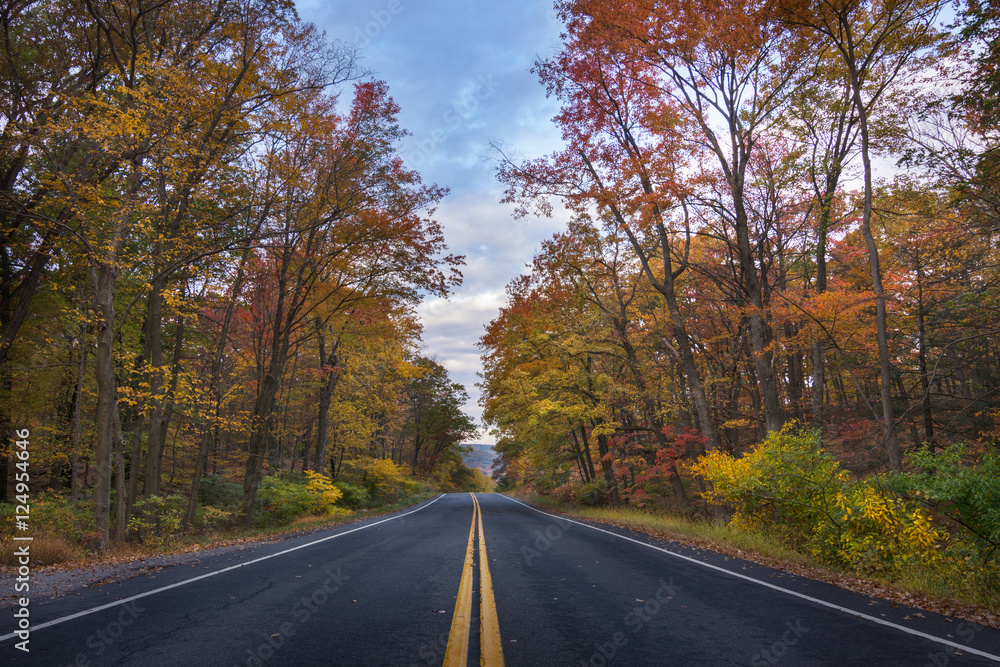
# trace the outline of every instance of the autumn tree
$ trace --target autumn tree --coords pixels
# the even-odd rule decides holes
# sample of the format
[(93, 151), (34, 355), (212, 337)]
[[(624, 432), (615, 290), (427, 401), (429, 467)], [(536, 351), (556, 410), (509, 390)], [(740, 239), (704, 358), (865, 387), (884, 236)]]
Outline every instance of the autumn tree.
[(686, 199), (689, 195), (681, 175), (682, 162), (688, 152), (681, 138), (684, 130), (671, 103), (656, 94), (656, 87), (647, 72), (638, 71), (626, 60), (618, 57), (594, 34), (581, 30), (556, 58), (536, 64), (536, 70), (550, 92), (564, 103), (556, 122), (563, 127), (568, 146), (547, 159), (519, 163), (504, 156), (498, 175), (508, 186), (505, 200), (520, 202), (519, 214), (525, 214), (532, 205), (543, 215), (551, 212), (548, 195), (561, 196), (572, 210), (582, 215), (596, 205), (611, 232), (627, 238), (648, 280), (664, 296), (674, 327), (674, 334), (698, 414), (699, 430), (713, 447), (719, 444), (675, 284), (687, 268), (687, 251), (692, 233)]
[(265, 158), (273, 178), (268, 185), (273, 201), (264, 228), (271, 236), (260, 248), (260, 260), (266, 268), (261, 277), (273, 285), (274, 296), (266, 338), (266, 367), (257, 391), (244, 487), (244, 515), (248, 526), (252, 523), (254, 502), (268, 440), (273, 432), (275, 399), (294, 338), (314, 325), (317, 314), (346, 307), (363, 297), (388, 296), (411, 301), (422, 291), (444, 296), (459, 279), (455, 269), (462, 261), (454, 256), (438, 257), (445, 246), (439, 225), (425, 215), (445, 192), (437, 186), (422, 186), (417, 173), (406, 170), (394, 150), (403, 133), (395, 119), (398, 109), (382, 83), (358, 84), (349, 114), (341, 120), (332, 107), (332, 100), (319, 98), (296, 123), (297, 133), (272, 146)]
[(877, 311), (877, 334), (879, 351), (883, 441), (892, 469), (901, 470), (902, 463), (895, 426), (892, 398), (892, 372), (888, 341), (887, 308), (878, 248), (872, 230), (872, 210), (873, 184), (871, 117), (879, 110), (896, 78), (911, 70), (918, 56), (927, 51), (939, 38), (935, 23), (943, 3), (938, 0), (877, 0), (859, 3), (836, 0), (821, 0), (817, 2), (788, 2), (781, 5), (782, 18), (790, 24), (806, 29), (823, 40), (824, 44), (839, 55), (846, 71), (854, 109), (857, 114), (864, 179), (864, 195), (861, 230), (868, 253)]

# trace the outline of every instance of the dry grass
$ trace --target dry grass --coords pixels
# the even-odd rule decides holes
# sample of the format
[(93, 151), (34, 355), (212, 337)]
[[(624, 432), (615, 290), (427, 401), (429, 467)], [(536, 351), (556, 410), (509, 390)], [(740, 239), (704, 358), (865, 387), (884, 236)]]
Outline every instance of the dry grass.
[(14, 552), (15, 548), (24, 545), (29, 545), (31, 567), (41, 567), (50, 565), (80, 561), (83, 557), (84, 551), (78, 544), (61, 536), (41, 533), (33, 535), (33, 539), (29, 542), (15, 542), (8, 538), (3, 538), (4, 548), (0, 550), (0, 567), (13, 567), (18, 564)]

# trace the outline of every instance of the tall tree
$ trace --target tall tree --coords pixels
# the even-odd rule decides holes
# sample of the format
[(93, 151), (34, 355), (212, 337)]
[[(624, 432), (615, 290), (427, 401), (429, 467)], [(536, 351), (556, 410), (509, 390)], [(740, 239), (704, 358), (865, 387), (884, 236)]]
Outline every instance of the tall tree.
[(891, 469), (902, 470), (902, 463), (896, 430), (892, 394), (892, 372), (888, 341), (887, 308), (878, 248), (872, 230), (873, 180), (871, 118), (885, 101), (886, 93), (898, 77), (913, 67), (918, 56), (924, 53), (941, 38), (935, 23), (943, 5), (942, 0), (871, 0), (864, 2), (837, 0), (786, 0), (781, 6), (783, 20), (810, 31), (839, 55), (845, 68), (860, 132), (860, 152), (864, 173), (864, 195), (861, 230), (868, 253), (877, 312), (877, 335), (879, 352), (883, 442)]

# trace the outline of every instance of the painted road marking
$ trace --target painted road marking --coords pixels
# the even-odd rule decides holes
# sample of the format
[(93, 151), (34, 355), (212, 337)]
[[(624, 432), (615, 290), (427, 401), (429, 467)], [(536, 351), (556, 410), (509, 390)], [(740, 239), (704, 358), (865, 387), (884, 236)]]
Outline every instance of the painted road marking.
[[(257, 563), (350, 534), (362, 530), (410, 515), (427, 507), (443, 497), (443, 494), (413, 510), (342, 532), (272, 554), (231, 566), (169, 585), (76, 613), (32, 626), (32, 632), (102, 611), (162, 592)], [(15, 633), (0, 636), (0, 642), (16, 637)]]
[(480, 622), (480, 645), (481, 665), (487, 667), (503, 667), (504, 663), (498, 618), (491, 576), (489, 571), (488, 558), (482, 520), (482, 510), (474, 493), (473, 498), (476, 505), (478, 515), (481, 607)]
[(470, 642), (473, 582), (474, 573), (473, 568), (477, 512), (475, 502), (474, 509), (456, 604), (443, 663), (443, 667), (466, 667)]
[(996, 655), (910, 628), (814, 597), (791, 590), (713, 565), (663, 548), (578, 521), (543, 511), (523, 502), (505, 495), (499, 494), (507, 499), (546, 516), (572, 523), (659, 551), (699, 566), (707, 568), (793, 596), (860, 618), (899, 630), (905, 633), (923, 638), (933, 642), (999, 662), (1000, 656)]
[(443, 663), (443, 667), (467, 667), (470, 639), (474, 569), (473, 565), (477, 524), (478, 533), (480, 600), (480, 667), (504, 667), (504, 661), (497, 614), (485, 543), (481, 509), (475, 494), (470, 492), (473, 502), (473, 516), (455, 610)]

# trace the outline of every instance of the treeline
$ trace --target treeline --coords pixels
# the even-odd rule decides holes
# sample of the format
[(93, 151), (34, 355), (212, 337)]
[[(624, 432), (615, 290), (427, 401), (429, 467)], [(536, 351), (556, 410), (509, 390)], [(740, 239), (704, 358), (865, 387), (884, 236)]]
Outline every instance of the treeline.
[(529, 272), (508, 285), (508, 303), (480, 341), (485, 363), (483, 406), (497, 437), (507, 483), (562, 490), (589, 498), (657, 502), (686, 510), (705, 484), (688, 466), (705, 451), (744, 453), (790, 422), (823, 431), (823, 444), (857, 474), (903, 469), (909, 451), (938, 451), (955, 443), (975, 444), (994, 452), (1000, 432), (1000, 199), (998, 195), (998, 17), (995, 4), (967, 3), (953, 27), (945, 28), (945, 3), (935, 0), (700, 2), (640, 1), (617, 7), (594, 0), (567, 0), (556, 5), (566, 26), (561, 49), (533, 69), (562, 107), (556, 118), (566, 146), (552, 155), (522, 161), (497, 148), (498, 175), (520, 214), (549, 214), (560, 203), (572, 213), (568, 229), (544, 243)]
[[(242, 481), (242, 521), (251, 526), (262, 476), (275, 471), (311, 469), (335, 478), (351, 462), (388, 458), (445, 484), (462, 463), (456, 446), (476, 430), (459, 409), (466, 396), (440, 365), (418, 355), (420, 329), (413, 310), (423, 295), (445, 296), (461, 279), (462, 258), (448, 255), (441, 229), (431, 215), (446, 189), (424, 184), (396, 153), (404, 132), (385, 84), (367, 77), (353, 48), (326, 39), (285, 0), (199, 2), (192, 0), (14, 0), (0, 11), (4, 37), (0, 49), (0, 429), (7, 448), (13, 428), (31, 430), (31, 469), (35, 483), (68, 486), (72, 503), (85, 496), (94, 506), (97, 546), (124, 539), (137, 501), (180, 491), (188, 497), (184, 523), (193, 520), (201, 480), (211, 471)], [(8, 457), (0, 457), (0, 485), (8, 480)]]

